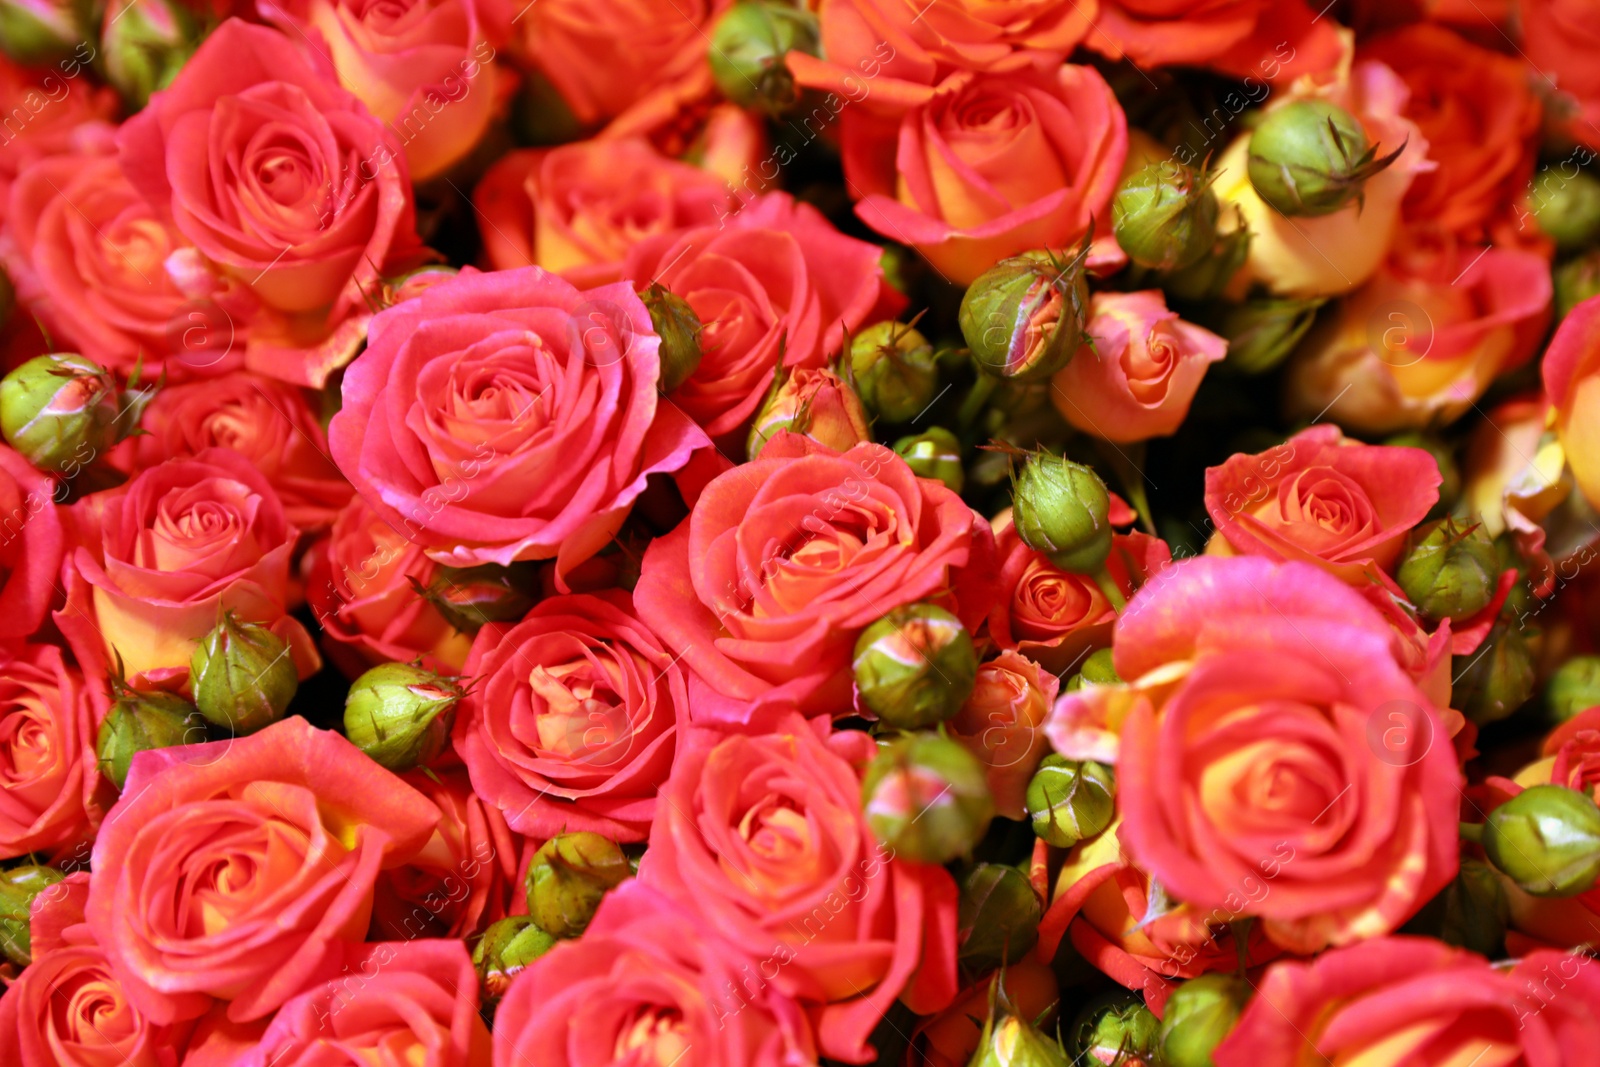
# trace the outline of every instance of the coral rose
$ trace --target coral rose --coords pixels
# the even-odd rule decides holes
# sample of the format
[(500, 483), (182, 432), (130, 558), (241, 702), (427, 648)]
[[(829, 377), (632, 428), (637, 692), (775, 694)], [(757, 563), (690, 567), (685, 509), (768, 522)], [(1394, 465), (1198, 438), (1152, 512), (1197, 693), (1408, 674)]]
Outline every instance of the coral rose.
[(1304, 0), (1099, 0), (1099, 12), (1085, 45), (1111, 59), (1127, 58), (1138, 67), (1201, 66), (1240, 78), (1255, 76), (1269, 81), (1323, 72), (1335, 67), (1342, 48), (1332, 19), (1325, 22)]
[(1014, 651), (1003, 651), (999, 656), (979, 666), (972, 694), (945, 727), (950, 735), (982, 761), (997, 814), (1009, 819), (1026, 819), (1024, 799), (1027, 785), (1049, 747), (1040, 727), (1057, 697), (1060, 679)]
[(0, 443), (0, 641), (17, 640), (31, 635), (43, 620), (56, 591), (55, 577), (66, 546), (57, 500), (58, 484), (37, 470), (11, 448)]
[(0, 113), (7, 117), (0, 129), (0, 223), (6, 222), (9, 192), (16, 177), (49, 156), (93, 149), (112, 150), (116, 131), (112, 122), (120, 109), (116, 94), (110, 87), (94, 85), (79, 77), (96, 57), (98, 51), (90, 41), (80, 41), (70, 56), (49, 69), (21, 67), (0, 53)]

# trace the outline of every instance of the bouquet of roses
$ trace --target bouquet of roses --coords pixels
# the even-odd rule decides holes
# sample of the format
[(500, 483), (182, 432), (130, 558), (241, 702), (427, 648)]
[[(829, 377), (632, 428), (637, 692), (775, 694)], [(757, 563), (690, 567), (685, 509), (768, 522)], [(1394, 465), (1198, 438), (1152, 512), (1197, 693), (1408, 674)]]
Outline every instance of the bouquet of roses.
[(1580, 1066), (1600, 1053), (1600, 335), (1600, 5), (1579, 0), (949, 0), (0, 0), (0, 1067), (781, 1067), (877, 1063), (935, 1067)]

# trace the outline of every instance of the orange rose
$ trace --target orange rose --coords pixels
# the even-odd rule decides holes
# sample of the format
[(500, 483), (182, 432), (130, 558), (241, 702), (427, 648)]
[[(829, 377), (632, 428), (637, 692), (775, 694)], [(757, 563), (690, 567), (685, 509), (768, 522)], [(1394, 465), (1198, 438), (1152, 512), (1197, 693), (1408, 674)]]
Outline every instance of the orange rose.
[(1565, 124), (1566, 132), (1575, 139), (1593, 148), (1600, 148), (1600, 66), (1593, 61), (1600, 48), (1600, 9), (1590, 0), (1528, 0), (1518, 5), (1522, 26), (1522, 55), (1544, 82), (1550, 82), (1575, 105), (1575, 112)]
[(1324, 21), (1302, 0), (1101, 0), (1099, 15), (1085, 45), (1113, 59), (1127, 58), (1140, 68), (1173, 65), (1206, 67), (1238, 77), (1256, 76), (1269, 81), (1328, 70), (1338, 62), (1341, 46), (1332, 19)]

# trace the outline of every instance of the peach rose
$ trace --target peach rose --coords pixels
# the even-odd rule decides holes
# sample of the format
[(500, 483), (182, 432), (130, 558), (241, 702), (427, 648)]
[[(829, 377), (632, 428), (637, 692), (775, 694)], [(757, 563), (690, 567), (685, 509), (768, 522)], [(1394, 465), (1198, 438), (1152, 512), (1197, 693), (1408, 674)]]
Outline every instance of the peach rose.
[(1127, 293), (1102, 292), (1094, 295), (1088, 331), (1093, 342), (1082, 347), (1052, 381), (1051, 399), (1065, 419), (1080, 430), (1110, 441), (1131, 442), (1174, 433), (1183, 421), (1208, 366), (1224, 358), (1228, 342), (1209, 331), (1181, 320), (1176, 312), (1169, 311), (1160, 290)]
[(1049, 746), (1040, 728), (1056, 698), (1060, 679), (1014, 651), (1006, 651), (979, 667), (972, 695), (947, 725), (948, 733), (983, 762), (989, 787), (998, 815), (1017, 820), (1026, 818), (1024, 799), (1027, 785)]

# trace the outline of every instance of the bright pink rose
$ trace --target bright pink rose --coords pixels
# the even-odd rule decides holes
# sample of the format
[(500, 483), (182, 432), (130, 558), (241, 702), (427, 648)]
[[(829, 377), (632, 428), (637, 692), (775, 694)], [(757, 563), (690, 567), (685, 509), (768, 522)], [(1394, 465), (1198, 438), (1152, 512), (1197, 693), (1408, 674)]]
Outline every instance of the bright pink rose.
[(705, 1067), (799, 1067), (817, 1061), (809, 1026), (802, 1009), (768, 980), (755, 978), (759, 955), (689, 907), (676, 904), (634, 879), (608, 893), (582, 938), (562, 942), (519, 974), (497, 1009), (493, 1039), (495, 1067), (605, 1067), (612, 1064), (692, 1064)]
[(670, 398), (716, 438), (736, 432), (752, 418), (771, 380), (781, 350), (785, 367), (818, 368), (840, 350), (844, 334), (865, 324), (876, 311), (889, 318), (904, 302), (884, 281), (880, 247), (840, 234), (817, 210), (782, 193), (772, 193), (747, 202), (716, 224), (643, 241), (628, 257), (623, 275), (642, 285), (654, 279), (688, 302), (701, 320), (703, 358), (697, 370)]
[(1351, 583), (1380, 578), (1394, 565), (1408, 532), (1425, 518), (1438, 499), (1441, 476), (1436, 460), (1425, 450), (1410, 447), (1366, 445), (1343, 436), (1336, 425), (1314, 426), (1257, 455), (1235, 454), (1220, 466), (1206, 469), (1205, 504), (1217, 531), (1209, 551), (1219, 554), (1241, 554), (1314, 563)]
[(688, 721), (689, 701), (682, 667), (636, 616), (627, 593), (612, 592), (555, 596), (540, 602), (518, 625), (488, 625), (478, 635), (465, 671), (476, 681), (457, 718), (454, 745), (469, 769), (475, 790), (503, 813), (511, 827), (543, 840), (565, 831), (594, 831), (621, 841), (643, 841), (657, 810), (656, 793), (672, 769)]
[(57, 484), (8, 447), (0, 443), (0, 642), (30, 637), (43, 620), (56, 591), (55, 579), (64, 551), (64, 533), (56, 502)]
[[(1045, 729), (1056, 749), (1071, 758), (1116, 758), (1122, 840), (1134, 860), (1177, 898), (1202, 909), (1258, 916), (1269, 938), (1290, 951), (1305, 952), (1392, 932), (1447, 883), (1457, 870), (1461, 777), (1442, 716), (1396, 661), (1398, 637), (1361, 594), (1313, 566), (1256, 559), (1197, 558), (1176, 564), (1132, 599), (1116, 625), (1112, 657), (1123, 684), (1088, 687), (1062, 695)], [(1120, 752), (1097, 742), (1099, 730), (1120, 735)]]
[(1080, 430), (1109, 441), (1130, 442), (1173, 434), (1183, 421), (1209, 365), (1224, 358), (1228, 341), (1169, 312), (1159, 289), (1132, 293), (1095, 293), (1088, 330), (1093, 343), (1084, 345), (1052, 380), (1051, 399), (1066, 420)]
[(1303, 0), (1099, 0), (1099, 15), (1084, 44), (1111, 59), (1127, 58), (1139, 68), (1175, 65), (1207, 67), (1237, 77), (1271, 81), (1332, 70), (1339, 61), (1341, 46), (1334, 19), (1325, 19)]
[(956, 996), (956, 886), (944, 868), (899, 860), (877, 843), (861, 808), (861, 772), (877, 748), (869, 735), (854, 730), (830, 734), (827, 723), (790, 715), (771, 734), (749, 736), (694, 730), (674, 766), (640, 871), (640, 880), (699, 912), (710, 924), (759, 959), (760, 978), (813, 1007), (819, 1050), (829, 1057), (862, 1064), (873, 1057), (866, 1040), (897, 997), (919, 1014), (940, 1010)]
[(122, 796), (95, 841), (87, 919), (129, 999), (147, 1018), (161, 1023), (200, 1016), (215, 999), (231, 1001), (227, 1017), (243, 1023), (269, 1014), (299, 992), (338, 974), (348, 944), (365, 938), (379, 869), (404, 864), (425, 845), (441, 817), (438, 808), (337, 734), (317, 729), (293, 716), (250, 736), (225, 741), (147, 751), (135, 755)]
[(851, 705), (851, 654), (860, 632), (896, 607), (928, 598), (955, 597), (955, 608), (972, 630), (987, 612), (994, 540), (986, 523), (942, 483), (916, 478), (902, 459), (881, 445), (865, 443), (839, 455), (796, 434), (779, 433), (768, 442), (757, 460), (721, 475), (708, 486), (688, 519), (650, 544), (634, 598), (640, 616), (691, 669), (691, 707), (697, 720), (752, 723), (793, 705), (810, 714), (846, 714)]
[(292, 999), (277, 1012), (256, 1047), (236, 1060), (237, 1067), (325, 1067), (332, 1062), (391, 1064), (413, 1067), (489, 1067), (491, 1059), (490, 1035), (478, 1011), (478, 981), (464, 943), (459, 940), (422, 940), (406, 942), (377, 942), (355, 948), (341, 975)]
[(660, 343), (644, 305), (627, 284), (582, 291), (536, 267), (489, 273), (467, 270), (376, 316), (366, 350), (349, 368), (342, 384), (344, 407), (331, 421), (330, 436), (334, 459), (377, 514), (423, 546), (434, 560), (454, 566), (555, 558), (561, 575), (611, 541), (651, 474), (676, 474), (689, 492), (716, 464), (708, 438), (680, 410), (659, 400)]
[(1006, 651), (979, 667), (972, 694), (946, 726), (948, 733), (982, 761), (998, 815), (1012, 819), (1026, 819), (1024, 799), (1027, 785), (1049, 747), (1041, 727), (1056, 698), (1061, 679), (1016, 652)]

